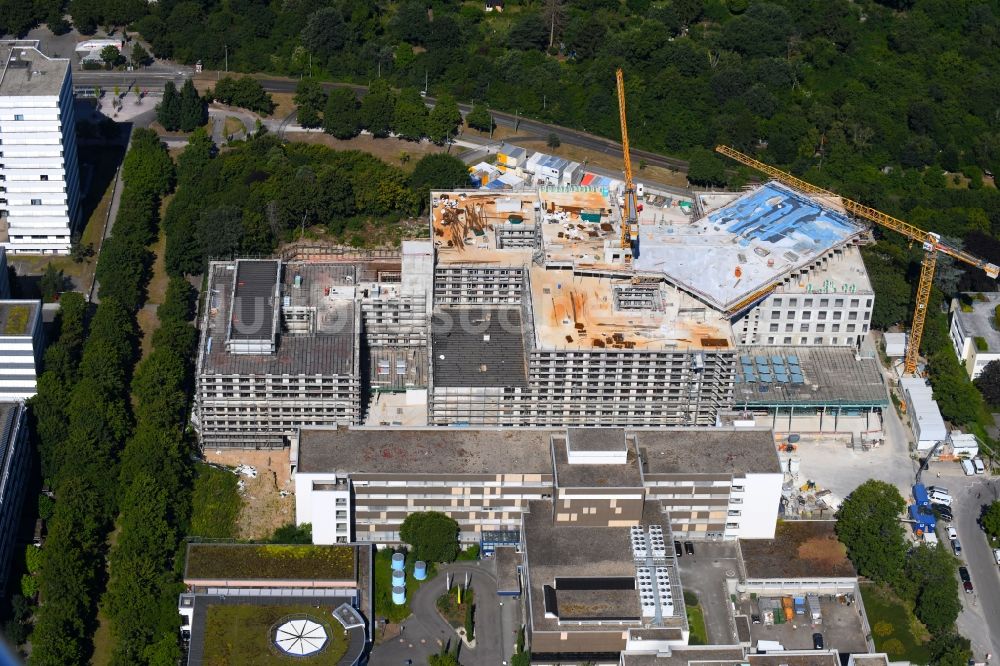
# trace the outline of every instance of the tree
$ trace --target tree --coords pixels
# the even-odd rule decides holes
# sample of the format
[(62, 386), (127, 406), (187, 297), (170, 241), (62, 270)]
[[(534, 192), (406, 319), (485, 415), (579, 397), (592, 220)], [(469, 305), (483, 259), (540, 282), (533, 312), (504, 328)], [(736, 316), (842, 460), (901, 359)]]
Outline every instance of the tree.
[(906, 505), (895, 486), (878, 480), (869, 480), (857, 487), (843, 503), (837, 515), (836, 534), (847, 549), (848, 555), (860, 574), (878, 582), (891, 582), (899, 580), (905, 560), (907, 548), (903, 529), (899, 521)]
[(392, 91), (384, 80), (380, 79), (373, 82), (361, 103), (360, 116), (362, 127), (368, 130), (377, 138), (383, 138), (388, 136), (393, 126), (393, 116), (396, 103), (395, 96)]
[(251, 77), (244, 77), (237, 79), (229, 77), (224, 77), (217, 83), (212, 95), (216, 100), (224, 104), (240, 107), (265, 115), (269, 115), (275, 107), (272, 97), (264, 89), (260, 82)]
[(699, 147), (691, 152), (687, 177), (691, 184), (705, 186), (717, 186), (725, 183), (725, 172), (723, 164), (712, 152)]
[(440, 145), (445, 143), (453, 137), (462, 121), (462, 117), (455, 99), (449, 94), (444, 94), (439, 97), (427, 120), (427, 135), (434, 142)]
[(300, 125), (308, 128), (319, 127), (322, 123), (320, 116), (328, 98), (317, 80), (307, 78), (300, 81), (297, 85), (294, 101), (297, 106), (298, 120)]
[(417, 141), (427, 134), (428, 116), (427, 107), (416, 88), (405, 88), (396, 100), (393, 115), (393, 129), (396, 134), (405, 139)]
[(899, 268), (892, 255), (881, 250), (880, 245), (862, 248), (862, 255), (875, 296), (871, 323), (872, 327), (885, 330), (894, 325), (908, 320), (910, 313), (911, 288), (903, 273)]
[(989, 535), (995, 538), (1000, 537), (1000, 501), (993, 501), (983, 514), (981, 520), (982, 527)]
[(464, 622), (464, 627), (467, 640), (472, 640), (474, 637), (474, 604), (470, 603), (466, 603)]
[(111, 69), (118, 63), (121, 58), (121, 54), (118, 48), (112, 45), (107, 45), (100, 52), (100, 57), (105, 63), (106, 69)]
[(530, 666), (531, 662), (531, 652), (518, 652), (512, 656), (510, 664), (513, 666)]
[(172, 81), (167, 81), (164, 86), (164, 90), (161, 103), (157, 107), (157, 120), (167, 131), (175, 131), (180, 128), (181, 120), (181, 100), (175, 85)]
[(553, 132), (548, 135), (546, 144), (548, 148), (555, 150), (559, 148), (561, 144), (560, 137), (555, 133)]
[(138, 67), (147, 66), (153, 62), (153, 58), (140, 43), (136, 42), (132, 47), (131, 58), (133, 66)]
[(425, 156), (418, 161), (410, 178), (410, 185), (420, 199), (421, 205), (429, 204), (429, 192), (433, 189), (447, 190), (468, 187), (469, 181), (469, 174), (467, 166), (458, 158), (442, 152)]
[(481, 131), (488, 132), (493, 129), (493, 120), (488, 108), (482, 104), (478, 103), (473, 105), (472, 109), (466, 118), (469, 127)]
[(205, 101), (198, 93), (191, 79), (186, 79), (180, 93), (180, 116), (179, 129), (184, 132), (191, 132), (207, 123), (207, 105)]
[(40, 288), (44, 302), (52, 302), (56, 300), (65, 287), (65, 278), (62, 271), (58, 269), (52, 264), (48, 264), (40, 281)]
[(324, 131), (339, 139), (349, 139), (358, 135), (361, 128), (361, 119), (359, 111), (359, 103), (355, 92), (348, 88), (334, 88), (327, 98), (323, 116), (323, 123)]
[(312, 544), (312, 537), (311, 524), (307, 523), (300, 525), (289, 523), (276, 529), (269, 541), (275, 544)]
[(305, 27), (302, 31), (302, 41), (308, 49), (325, 61), (334, 56), (343, 48), (349, 37), (349, 28), (344, 22), (339, 9), (334, 7), (325, 7), (313, 13), (308, 19)]
[(974, 381), (975, 385), (983, 395), (983, 396), (990, 405), (1000, 405), (1000, 361), (990, 361), (983, 369), (980, 374)]
[(435, 562), (450, 562), (455, 560), (459, 551), (458, 537), (459, 529), (457, 522), (441, 512), (419, 512), (408, 515), (400, 527), (400, 539), (413, 547), (415, 556), (420, 560)]
[(203, 211), (199, 217), (196, 229), (196, 236), (201, 249), (202, 257), (206, 260), (232, 257), (237, 253), (244, 235), (243, 216), (243, 210), (235, 206), (223, 206)]
[(931, 662), (937, 666), (967, 666), (972, 656), (971, 645), (969, 640), (951, 631), (948, 631), (932, 638), (930, 642), (931, 656)]

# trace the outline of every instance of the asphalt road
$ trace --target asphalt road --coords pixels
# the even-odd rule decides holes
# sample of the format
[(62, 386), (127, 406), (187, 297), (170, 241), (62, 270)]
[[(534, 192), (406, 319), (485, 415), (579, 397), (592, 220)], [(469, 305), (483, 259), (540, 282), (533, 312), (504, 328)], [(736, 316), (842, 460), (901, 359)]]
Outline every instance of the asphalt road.
[[(1000, 572), (984, 534), (977, 524), (982, 508), (999, 497), (1000, 481), (983, 476), (967, 477), (955, 472), (959, 465), (951, 465), (949, 470), (937, 479), (936, 474), (924, 473), (924, 483), (942, 485), (949, 489), (953, 497), (954, 525), (963, 548), (960, 558), (968, 568), (974, 587), (974, 594), (962, 594), (964, 608), (958, 620), (959, 631), (971, 639), (975, 658), (979, 661), (985, 660), (986, 654), (1000, 655)], [(942, 463), (931, 465), (929, 472), (935, 472)]]

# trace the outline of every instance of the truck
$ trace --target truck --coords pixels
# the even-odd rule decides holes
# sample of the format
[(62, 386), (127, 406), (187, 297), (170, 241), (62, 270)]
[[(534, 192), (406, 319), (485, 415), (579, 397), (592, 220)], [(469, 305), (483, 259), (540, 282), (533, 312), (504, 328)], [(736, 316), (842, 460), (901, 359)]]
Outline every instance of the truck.
[(822, 617), (819, 596), (815, 594), (809, 594), (807, 597), (807, 605), (809, 612), (809, 618), (813, 624), (822, 624)]
[(917, 483), (912, 487), (912, 492), (916, 505), (921, 506), (929, 506), (930, 500), (927, 490), (923, 484)]
[(908, 510), (910, 518), (913, 523), (913, 528), (915, 532), (921, 535), (935, 532), (936, 526), (936, 517), (930, 507), (925, 505), (911, 504)]

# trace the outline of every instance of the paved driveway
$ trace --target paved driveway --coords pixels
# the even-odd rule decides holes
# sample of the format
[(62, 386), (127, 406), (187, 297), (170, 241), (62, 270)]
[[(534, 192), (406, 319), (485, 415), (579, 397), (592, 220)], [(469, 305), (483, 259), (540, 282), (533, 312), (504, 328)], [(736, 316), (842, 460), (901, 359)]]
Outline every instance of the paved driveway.
[[(933, 463), (924, 476), (925, 483), (943, 485), (949, 489), (953, 497), (954, 525), (963, 548), (960, 558), (968, 568), (975, 590), (974, 594), (962, 594), (963, 608), (957, 622), (959, 631), (971, 640), (975, 658), (982, 662), (988, 653), (995, 655), (1000, 654), (1000, 572), (984, 534), (978, 525), (978, 518), (983, 508), (998, 497), (1000, 490), (1000, 480), (982, 476), (968, 477), (962, 475), (959, 465), (952, 463)], [(936, 476), (940, 470), (941, 478)]]

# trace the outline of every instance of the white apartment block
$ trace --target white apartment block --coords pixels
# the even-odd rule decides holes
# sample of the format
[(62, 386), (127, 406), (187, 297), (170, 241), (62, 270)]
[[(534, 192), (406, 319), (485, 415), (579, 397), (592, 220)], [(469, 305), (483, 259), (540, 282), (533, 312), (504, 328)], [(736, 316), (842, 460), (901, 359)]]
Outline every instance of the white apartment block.
[(41, 302), (28, 300), (0, 300), (0, 402), (24, 400), (36, 394), (38, 368), (44, 348), (42, 313)]
[(30, 254), (66, 254), (70, 251), (71, 235), (79, 217), (80, 193), (70, 61), (66, 59), (49, 58), (25, 42), (0, 42), (0, 58), (3, 62), (0, 72), (0, 243), (8, 252)]
[(950, 336), (957, 355), (972, 379), (977, 378), (988, 363), (995, 360), (1000, 360), (1000, 332), (996, 324), (996, 310), (1000, 303), (1000, 293), (977, 293), (966, 295), (966, 300), (971, 301), (971, 305), (965, 304), (960, 305), (953, 310), (950, 327)]
[(743, 316), (733, 322), (734, 335), (740, 345), (814, 346), (857, 346), (869, 332), (874, 296), (858, 246), (848, 245), (830, 251), (814, 264), (790, 275), (767, 297)]

